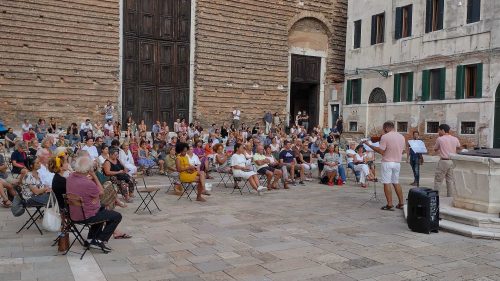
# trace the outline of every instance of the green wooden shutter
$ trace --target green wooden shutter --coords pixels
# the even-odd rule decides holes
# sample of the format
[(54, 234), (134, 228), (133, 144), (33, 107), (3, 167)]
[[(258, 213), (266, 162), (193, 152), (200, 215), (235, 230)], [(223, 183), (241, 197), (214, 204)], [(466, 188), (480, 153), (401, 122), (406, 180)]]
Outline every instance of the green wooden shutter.
[(356, 94), (357, 98), (357, 104), (361, 104), (362, 90), (362, 79), (357, 79), (357, 90)]
[(352, 89), (351, 80), (347, 80), (346, 95), (346, 105), (348, 105), (352, 103), (352, 91), (351, 93)]
[(427, 101), (429, 100), (430, 92), (430, 70), (424, 70), (422, 73), (422, 101)]
[(483, 65), (484, 64), (481, 63), (477, 64), (477, 73), (476, 90), (476, 96), (477, 98), (481, 98), (482, 96), (482, 92), (483, 74)]
[(457, 65), (456, 82), (456, 99), (463, 99), (464, 97), (464, 84), (465, 72), (465, 68), (463, 65), (459, 65), (458, 67)]
[(438, 14), (439, 12), (437, 28), (438, 30), (442, 30), (443, 29), (444, 17), (444, 0), (438, 0)]
[(428, 33), (432, 31), (432, 0), (427, 0), (426, 3), (426, 11), (425, 28), (425, 32)]
[(394, 87), (393, 98), (393, 102), (400, 102), (400, 83), (401, 79), (400, 74), (395, 74), (394, 77)]
[(444, 100), (445, 99), (446, 81), (446, 68), (441, 68), (439, 74), (440, 79), (439, 80), (440, 83), (439, 88), (439, 98), (440, 100)]
[(407, 97), (407, 101), (413, 101), (413, 72), (409, 72), (411, 73), (408, 73), (408, 80), (407, 91), (408, 89)]
[(413, 5), (409, 5), (408, 8), (408, 16), (407, 20), (408, 22), (407, 21), (408, 31), (408, 36), (412, 36), (412, 9)]
[(376, 43), (376, 15), (374, 15), (373, 17), (372, 15), (371, 32), (371, 45), (377, 44)]
[(395, 28), (395, 38), (396, 40), (401, 38), (402, 36), (402, 9), (401, 7), (397, 7), (396, 9)]

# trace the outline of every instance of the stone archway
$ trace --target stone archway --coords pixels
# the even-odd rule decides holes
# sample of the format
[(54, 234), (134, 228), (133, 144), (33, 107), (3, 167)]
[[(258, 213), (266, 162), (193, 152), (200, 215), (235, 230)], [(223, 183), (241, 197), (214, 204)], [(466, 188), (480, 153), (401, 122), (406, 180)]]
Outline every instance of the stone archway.
[(383, 89), (376, 87), (378, 88), (373, 89), (369, 97), (368, 103), (370, 104), (375, 103), (387, 103), (387, 100), (385, 92)]

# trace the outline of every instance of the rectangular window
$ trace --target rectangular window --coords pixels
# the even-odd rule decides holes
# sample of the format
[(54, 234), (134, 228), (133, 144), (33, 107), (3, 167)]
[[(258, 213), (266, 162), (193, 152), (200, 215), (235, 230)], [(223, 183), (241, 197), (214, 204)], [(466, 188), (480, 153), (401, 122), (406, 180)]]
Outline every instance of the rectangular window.
[(426, 133), (431, 134), (437, 134), (439, 129), (439, 122), (427, 122), (426, 127)]
[(468, 65), (461, 65), (457, 66), (456, 79), (456, 99), (471, 98), (482, 98), (482, 74), (483, 70), (482, 63), (478, 64)]
[(372, 45), (382, 43), (384, 42), (385, 22), (385, 13), (383, 13), (376, 15), (372, 16), (371, 43)]
[(461, 122), (461, 134), (467, 134), (474, 135), (476, 131), (476, 122)]
[(472, 23), (480, 21), (480, 14), (481, 4), (481, 0), (468, 0), (467, 5), (467, 23)]
[(435, 69), (430, 71), (430, 94), (431, 100), (439, 100), (440, 98), (440, 73), (439, 69)]
[(394, 97), (393, 101), (395, 102), (399, 102), (412, 101), (413, 99), (413, 72), (409, 72), (407, 73), (403, 73), (395, 74), (394, 77)]
[(359, 20), (354, 22), (354, 44), (353, 48), (356, 49), (360, 48), (361, 38), (361, 20)]
[(361, 79), (355, 79), (347, 81), (346, 98), (346, 104), (361, 104)]
[(477, 66), (475, 65), (471, 65), (469, 66), (465, 66), (465, 97), (468, 98), (476, 98), (477, 96), (476, 90), (478, 81), (477, 80)]
[(443, 29), (444, 15), (444, 0), (426, 0), (426, 33), (427, 33)]
[(408, 131), (408, 122), (397, 122), (397, 132), (403, 133), (407, 133)]
[(351, 121), (350, 123), (349, 121), (349, 131), (352, 132), (357, 132), (358, 130), (358, 123), (356, 122)]
[(409, 6), (400, 7), (396, 8), (395, 34), (395, 39), (405, 38), (406, 37), (410, 37), (412, 32), (412, 5), (407, 5)]

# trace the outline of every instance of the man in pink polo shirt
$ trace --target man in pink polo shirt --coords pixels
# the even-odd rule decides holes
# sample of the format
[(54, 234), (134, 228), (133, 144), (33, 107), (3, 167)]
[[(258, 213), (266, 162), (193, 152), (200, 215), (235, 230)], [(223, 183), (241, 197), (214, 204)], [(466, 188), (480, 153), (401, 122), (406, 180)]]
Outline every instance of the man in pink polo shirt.
[[(436, 168), (436, 171), (434, 185), (434, 189), (438, 191), (441, 196), (453, 197), (455, 190), (455, 182), (453, 172), (453, 162), (450, 158), (450, 154), (457, 153), (460, 149), (461, 145), (458, 139), (450, 134), (450, 129), (449, 125), (445, 124), (441, 124), (438, 131), (439, 135), (434, 146), (434, 150), (439, 153), (440, 159)], [(444, 179), (446, 179), (446, 193), (441, 190), (441, 186)]]
[(383, 129), (385, 133), (381, 138), (379, 147), (375, 147), (366, 141), (364, 142), (376, 152), (382, 155), (381, 174), (381, 181), (384, 185), (384, 192), (388, 203), (380, 209), (384, 210), (393, 210), (391, 185), (393, 186), (398, 197), (399, 202), (396, 208), (403, 209), (403, 195), (401, 187), (399, 183), (400, 164), (405, 146), (405, 137), (394, 131), (394, 122), (388, 121), (383, 124)]

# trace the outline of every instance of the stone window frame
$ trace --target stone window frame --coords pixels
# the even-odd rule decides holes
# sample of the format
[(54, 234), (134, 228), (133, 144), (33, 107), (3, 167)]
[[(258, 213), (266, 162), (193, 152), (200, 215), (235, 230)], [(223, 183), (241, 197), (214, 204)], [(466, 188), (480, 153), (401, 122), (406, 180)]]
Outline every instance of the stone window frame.
[[(409, 131), (409, 122), (407, 121), (396, 121), (396, 131), (399, 133), (408, 133)], [(406, 129), (405, 131), (399, 130), (399, 126), (400, 122), (401, 124), (405, 123), (406, 125)]]
[[(476, 135), (477, 133), (477, 122), (475, 121), (461, 121), (460, 124), (460, 135), (468, 135), (466, 136)], [(473, 128), (473, 132), (471, 133), (464, 132), (464, 124), (466, 124), (469, 123), (474, 125)], [(473, 126), (467, 126), (467, 127), (471, 127)]]
[[(349, 125), (348, 128), (349, 132), (357, 132), (359, 131), (358, 122), (359, 121), (349, 121), (348, 124)], [(352, 124), (355, 124), (356, 130), (351, 130), (352, 126)]]
[(425, 123), (425, 134), (433, 135), (437, 135), (438, 133), (438, 129), (435, 133), (431, 132), (428, 131), (429, 128), (428, 127), (429, 123), (438, 123), (438, 128), (441, 123), (439, 121), (431, 120), (426, 120)]

